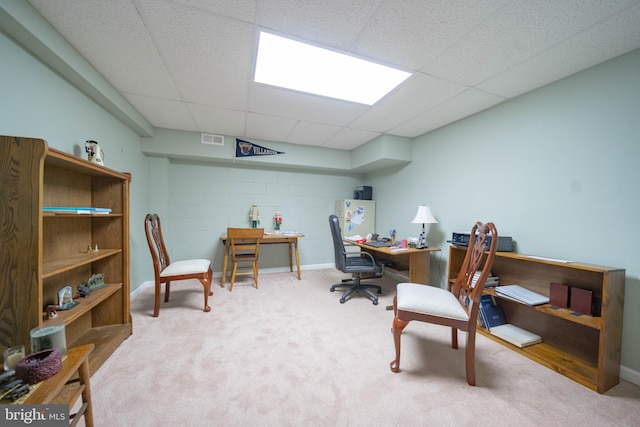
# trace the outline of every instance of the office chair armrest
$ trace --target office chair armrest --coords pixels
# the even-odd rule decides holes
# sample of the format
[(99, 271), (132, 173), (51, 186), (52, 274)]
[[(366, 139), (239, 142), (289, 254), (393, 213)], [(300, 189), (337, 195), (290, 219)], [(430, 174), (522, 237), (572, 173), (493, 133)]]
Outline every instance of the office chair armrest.
[(378, 264), (374, 257), (368, 252), (364, 251), (360, 251), (362, 252), (354, 253), (347, 253), (346, 256), (348, 258), (365, 258), (367, 257), (372, 261), (373, 265)]

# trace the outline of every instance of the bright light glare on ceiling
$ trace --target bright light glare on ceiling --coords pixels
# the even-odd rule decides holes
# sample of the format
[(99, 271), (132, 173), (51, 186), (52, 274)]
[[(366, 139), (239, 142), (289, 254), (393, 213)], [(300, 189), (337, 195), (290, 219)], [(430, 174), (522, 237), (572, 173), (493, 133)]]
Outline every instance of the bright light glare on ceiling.
[(370, 105), (375, 103), (410, 76), (409, 73), (346, 55), (302, 43), (267, 33), (261, 31), (260, 35), (254, 80), (257, 82), (349, 101)]

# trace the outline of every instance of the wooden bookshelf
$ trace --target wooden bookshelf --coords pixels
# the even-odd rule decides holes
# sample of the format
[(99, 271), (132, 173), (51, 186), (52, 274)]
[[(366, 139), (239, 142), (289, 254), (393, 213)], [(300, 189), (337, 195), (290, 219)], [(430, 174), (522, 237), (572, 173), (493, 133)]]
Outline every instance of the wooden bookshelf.
[[(602, 394), (619, 383), (624, 295), (625, 273), (623, 269), (572, 262), (565, 262), (535, 258), (510, 252), (498, 252), (495, 258), (491, 273), (499, 277), (501, 285), (517, 284), (545, 296), (549, 296), (549, 285), (553, 282), (590, 290), (593, 294), (592, 315), (577, 315), (568, 309), (554, 307), (549, 304), (531, 306), (496, 295), (492, 288), (484, 291), (495, 296), (497, 302), (503, 309), (508, 322), (541, 336), (544, 342), (523, 348), (519, 348), (490, 334), (487, 330), (479, 327), (477, 332), (565, 376)], [(449, 256), (449, 288), (455, 280), (464, 258), (466, 248), (451, 246)]]
[[(23, 344), (30, 349), (30, 330), (35, 327), (65, 324), (67, 349), (91, 343), (96, 347), (91, 353), (89, 363), (92, 373), (100, 367), (109, 356), (131, 333), (129, 271), (129, 187), (131, 176), (48, 147), (47, 142), (41, 139), (0, 136), (0, 197), (3, 207), (4, 226), (0, 233), (0, 238), (3, 263), (0, 267), (0, 321), (8, 327), (0, 329), (0, 350), (12, 345)], [(49, 320), (46, 315), (47, 306), (58, 303), (58, 291), (67, 284), (74, 289), (73, 299), (80, 303), (70, 310), (58, 311), (58, 317)], [(107, 214), (43, 213), (43, 206), (110, 208), (111, 212)], [(87, 298), (79, 298), (76, 285), (84, 283), (95, 273), (103, 273), (106, 286), (92, 291)]]

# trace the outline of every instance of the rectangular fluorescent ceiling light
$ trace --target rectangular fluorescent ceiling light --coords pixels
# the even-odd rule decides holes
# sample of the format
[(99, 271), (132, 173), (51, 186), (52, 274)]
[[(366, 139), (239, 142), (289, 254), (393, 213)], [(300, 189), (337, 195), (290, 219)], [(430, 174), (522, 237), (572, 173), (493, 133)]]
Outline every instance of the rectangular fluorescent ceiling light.
[(409, 77), (410, 73), (325, 49), (262, 32), (260, 34), (254, 81), (256, 82), (290, 89), (369, 105), (374, 104), (380, 99)]

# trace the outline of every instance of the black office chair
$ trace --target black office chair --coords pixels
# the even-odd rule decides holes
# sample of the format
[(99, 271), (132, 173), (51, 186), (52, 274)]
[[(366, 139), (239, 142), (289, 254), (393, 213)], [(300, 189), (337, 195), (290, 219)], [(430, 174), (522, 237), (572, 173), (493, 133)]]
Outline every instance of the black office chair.
[(351, 293), (363, 291), (372, 301), (374, 305), (378, 305), (378, 298), (370, 289), (377, 290), (378, 295), (382, 293), (382, 287), (375, 285), (361, 283), (361, 274), (370, 273), (380, 274), (382, 271), (382, 266), (376, 262), (372, 255), (364, 251), (357, 253), (347, 253), (345, 249), (340, 230), (339, 221), (335, 215), (329, 215), (329, 222), (333, 240), (335, 259), (335, 265), (338, 270), (352, 275), (351, 283), (342, 283), (331, 286), (330, 291), (333, 292), (337, 289), (342, 288), (347, 288), (339, 302), (344, 304)]

